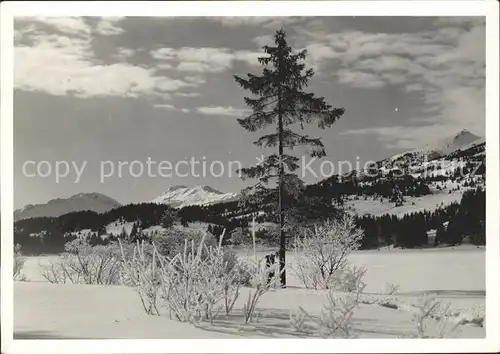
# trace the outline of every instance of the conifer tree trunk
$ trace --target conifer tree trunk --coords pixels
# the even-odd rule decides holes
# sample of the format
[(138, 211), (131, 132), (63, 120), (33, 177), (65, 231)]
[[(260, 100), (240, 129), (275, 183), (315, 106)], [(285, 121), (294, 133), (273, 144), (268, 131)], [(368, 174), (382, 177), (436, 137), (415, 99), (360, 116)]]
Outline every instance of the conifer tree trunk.
[(283, 187), (284, 171), (282, 159), (283, 157), (283, 124), (280, 101), (281, 101), (281, 97), (279, 95), (278, 100), (279, 109), (278, 124), (279, 146), (278, 145), (279, 163), (279, 201), (278, 205), (279, 217), (280, 243), (279, 254), (281, 285), (283, 288), (286, 287), (286, 277), (285, 260), (286, 254), (285, 243), (284, 218), (284, 207), (283, 203), (284, 199), (283, 192), (284, 192)]
[(285, 267), (286, 261), (286, 250), (285, 246), (286, 238), (284, 228), (284, 204), (283, 206), (284, 198), (284, 190), (283, 186), (284, 178), (283, 153), (283, 121), (281, 99), (281, 80), (283, 79), (282, 75), (281, 60), (278, 60), (279, 85), (278, 92), (278, 137), (279, 141), (278, 145), (279, 165), (279, 175), (278, 179), (279, 199), (278, 205), (279, 217), (279, 222), (280, 246), (279, 251), (280, 273), (281, 288), (286, 288), (286, 271)]

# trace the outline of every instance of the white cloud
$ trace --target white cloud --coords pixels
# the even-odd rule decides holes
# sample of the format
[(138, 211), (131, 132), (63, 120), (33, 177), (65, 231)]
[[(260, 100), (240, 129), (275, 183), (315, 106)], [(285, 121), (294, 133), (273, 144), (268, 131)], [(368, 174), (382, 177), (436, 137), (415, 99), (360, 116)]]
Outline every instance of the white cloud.
[(202, 95), (200, 93), (190, 92), (187, 93), (183, 92), (177, 92), (173, 94), (175, 95), (173, 96), (184, 97), (198, 97)]
[(219, 73), (228, 70), (232, 67), (234, 61), (242, 61), (254, 65), (258, 64), (257, 58), (263, 54), (245, 50), (235, 51), (225, 48), (217, 48), (205, 47), (195, 48), (191, 47), (173, 48), (166, 47), (151, 51), (151, 56), (155, 59), (159, 61), (159, 65), (165, 65), (172, 67), (180, 71), (188, 72)]
[(179, 108), (171, 104), (155, 104), (154, 107), (157, 108), (169, 110), (174, 111), (179, 111), (183, 113), (190, 113), (191, 111), (190, 109), (184, 108), (179, 109)]
[(274, 37), (271, 35), (262, 35), (253, 38), (252, 41), (260, 47), (262, 47), (266, 45), (273, 45), (274, 43)]
[(245, 62), (251, 65), (259, 65), (258, 59), (259, 57), (266, 56), (264, 53), (245, 50), (241, 50), (239, 51), (235, 51), (234, 54), (234, 60), (237, 60)]
[(206, 81), (206, 79), (202, 77), (198, 76), (188, 76), (184, 77), (184, 79), (185, 81), (193, 84), (196, 86), (198, 86), (205, 83)]
[(155, 104), (154, 107), (157, 108), (161, 108), (169, 110), (177, 110), (177, 109), (174, 105), (168, 104)]
[(83, 17), (50, 17), (37, 16), (33, 17), (17, 17), (15, 20), (15, 24), (22, 24), (27, 23), (28, 25), (34, 23), (41, 25), (44, 25), (52, 29), (68, 35), (73, 35), (86, 36), (90, 34), (92, 30), (91, 26), (85, 22)]
[(315, 70), (316, 73), (319, 73), (321, 69), (321, 64), (332, 59), (338, 58), (340, 55), (340, 53), (334, 50), (331, 46), (319, 43), (308, 44), (305, 48), (307, 51), (307, 55), (305, 61), (307, 68), (311, 68)]
[(180, 71), (193, 72), (200, 72), (217, 73), (222, 72), (229, 68), (231, 66), (217, 65), (210, 65), (209, 63), (195, 62), (182, 62), (177, 65), (176, 69)]
[[(14, 88), (29, 91), (40, 91), (55, 95), (65, 95), (72, 94), (79, 97), (108, 96), (136, 97), (142, 95), (163, 94), (167, 91), (175, 91), (184, 87), (197, 87), (200, 83), (181, 80), (158, 75), (154, 69), (145, 68), (121, 62), (110, 64), (101, 64), (96, 60), (92, 47), (92, 38), (89, 34), (88, 27), (81, 18), (38, 18), (33, 22), (29, 22), (24, 19), (20, 24), (36, 25), (36, 30), (26, 31), (17, 28), (19, 36), (26, 36), (29, 44), (17, 43), (14, 49), (15, 64), (14, 69)], [(49, 25), (67, 34), (46, 33), (45, 25)]]
[(117, 58), (124, 60), (131, 57), (135, 55), (136, 51), (130, 48), (123, 47), (119, 47), (117, 50)]
[(102, 35), (116, 35), (124, 33), (124, 30), (120, 27), (117, 26), (117, 23), (124, 19), (122, 18), (124, 17), (102, 17), (97, 24), (96, 29), (97, 32)]
[(168, 70), (173, 68), (174, 67), (170, 64), (166, 63), (161, 63), (156, 65), (156, 68), (163, 70)]
[(197, 112), (206, 115), (229, 116), (234, 116), (239, 117), (244, 115), (249, 112), (248, 109), (245, 109), (235, 108), (231, 106), (227, 107), (215, 106), (212, 106), (208, 107), (199, 107), (197, 108)]
[(369, 88), (379, 88), (385, 86), (384, 81), (380, 80), (377, 75), (371, 73), (360, 71), (355, 71), (343, 69), (336, 72), (340, 82), (350, 84), (354, 87)]

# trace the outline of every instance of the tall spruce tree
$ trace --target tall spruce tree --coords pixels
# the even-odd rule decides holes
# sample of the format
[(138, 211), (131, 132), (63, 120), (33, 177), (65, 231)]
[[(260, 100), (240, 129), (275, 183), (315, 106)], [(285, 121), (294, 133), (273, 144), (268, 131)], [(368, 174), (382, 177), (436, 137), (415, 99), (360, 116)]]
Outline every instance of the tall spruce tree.
[[(285, 232), (285, 215), (287, 208), (302, 191), (303, 183), (295, 173), (299, 167), (297, 157), (284, 153), (284, 149), (292, 149), (297, 146), (308, 147), (308, 156), (321, 158), (327, 154), (320, 138), (298, 134), (290, 128), (295, 125), (303, 129), (305, 124), (316, 123), (321, 130), (329, 127), (345, 113), (344, 108), (334, 108), (325, 102), (324, 97), (315, 97), (314, 93), (303, 92), (310, 78), (314, 75), (314, 70), (305, 68), (306, 49), (295, 54), (287, 43), (285, 30), (281, 29), (277, 31), (274, 37), (274, 46), (263, 46), (266, 55), (257, 59), (263, 67), (262, 75), (258, 76), (249, 73), (246, 78), (234, 76), (235, 81), (244, 89), (249, 91), (255, 96), (243, 98), (252, 111), (248, 117), (237, 120), (246, 131), (255, 132), (274, 125), (275, 129), (273, 133), (261, 137), (255, 142), (256, 146), (277, 148), (276, 152), (265, 157), (261, 163), (254, 167), (244, 168), (240, 171), (243, 178), (257, 179), (258, 183), (246, 190), (248, 196), (252, 196), (251, 200), (263, 203), (270, 200), (277, 200), (277, 214), (279, 225), (279, 253), (282, 287), (286, 287), (285, 258), (286, 237)], [(268, 187), (271, 180), (276, 181), (278, 185), (274, 188)]]

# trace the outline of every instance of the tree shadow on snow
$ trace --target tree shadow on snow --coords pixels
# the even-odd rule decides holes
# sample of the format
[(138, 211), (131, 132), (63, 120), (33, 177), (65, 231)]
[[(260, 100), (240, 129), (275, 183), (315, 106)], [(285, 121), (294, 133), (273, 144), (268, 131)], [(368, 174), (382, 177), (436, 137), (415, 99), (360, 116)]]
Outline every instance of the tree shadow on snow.
[(253, 319), (249, 324), (244, 324), (244, 314), (240, 311), (236, 311), (228, 316), (222, 316), (214, 321), (212, 325), (207, 324), (200, 327), (204, 330), (226, 334), (236, 335), (244, 337), (264, 337), (268, 338), (279, 337), (305, 338), (315, 336), (315, 327), (310, 324), (310, 320), (306, 320), (301, 332), (296, 331), (291, 324), (289, 311), (281, 309), (257, 309)]
[(406, 334), (404, 328), (399, 328), (389, 329), (388, 326), (379, 320), (368, 318), (353, 318), (352, 323), (353, 328), (354, 326), (354, 331), (359, 338), (364, 338), (363, 334), (374, 335), (378, 338), (389, 338), (400, 337)]
[[(257, 311), (258, 313), (250, 324), (244, 324), (244, 316), (241, 311), (237, 311), (226, 318), (222, 316), (214, 321), (212, 325), (206, 324), (200, 327), (205, 330), (220, 333), (240, 336), (246, 338), (320, 338), (316, 327), (310, 319), (306, 318), (305, 322), (300, 332), (296, 331), (291, 324), (289, 311), (281, 309), (263, 309)], [(367, 318), (357, 318), (352, 321), (353, 332), (359, 338), (375, 335), (378, 337), (392, 338), (402, 336), (405, 329), (389, 328), (380, 321), (375, 319)], [(311, 316), (316, 320), (319, 316)]]

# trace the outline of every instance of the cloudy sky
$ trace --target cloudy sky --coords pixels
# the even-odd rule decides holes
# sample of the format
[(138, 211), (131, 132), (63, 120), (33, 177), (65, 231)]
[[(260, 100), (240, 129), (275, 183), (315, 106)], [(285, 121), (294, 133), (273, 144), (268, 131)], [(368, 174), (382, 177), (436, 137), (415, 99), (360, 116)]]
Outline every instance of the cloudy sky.
[[(278, 20), (264, 17), (242, 18), (95, 18), (19, 18), (15, 19), (14, 99), (15, 208), (31, 203), (42, 203), (57, 197), (67, 197), (80, 192), (101, 192), (123, 203), (150, 200), (172, 185), (192, 186), (205, 184), (226, 192), (237, 191), (247, 184), (226, 171), (223, 177), (174, 176), (170, 177), (153, 176), (133, 177), (125, 164), (120, 177), (117, 171), (119, 161), (139, 161), (147, 168), (147, 160), (176, 162), (193, 158), (199, 161), (239, 161), (243, 166), (254, 164), (263, 151), (251, 144), (260, 135), (244, 131), (235, 120), (245, 114), (244, 93), (233, 80), (232, 74), (259, 73), (261, 69), (257, 62), (262, 45), (270, 44), (273, 33), (282, 26), (287, 31), (290, 45), (295, 48), (308, 50), (307, 64), (317, 72), (307, 89), (325, 98), (332, 106), (346, 108), (345, 116), (329, 130), (306, 129), (308, 133), (323, 137), (329, 162), (377, 160), (402, 151), (419, 147), (465, 128), (478, 135), (485, 136), (485, 24), (483, 18), (337, 17), (285, 17)], [(79, 182), (73, 166), (67, 176), (56, 182), (54, 171), (47, 177), (29, 177), (22, 171), (26, 161), (47, 161), (54, 169), (56, 161), (65, 161), (81, 168), (86, 160)], [(101, 180), (101, 162), (110, 160), (115, 166), (114, 176)], [(34, 165), (27, 165), (26, 171), (30, 176), (36, 172)], [(46, 172), (46, 162), (41, 171)]]

